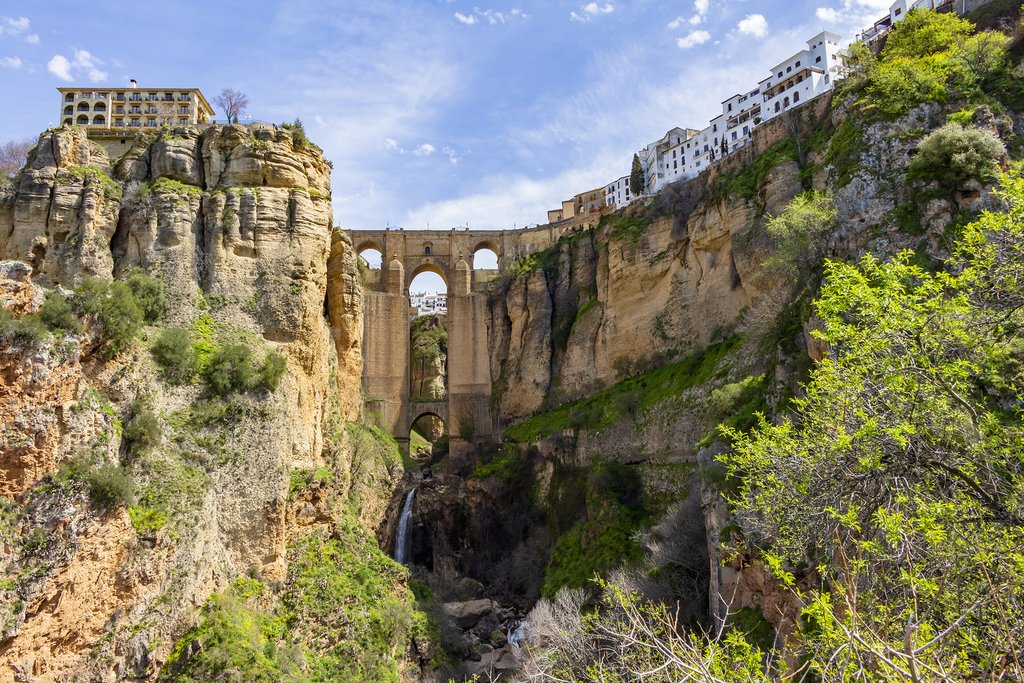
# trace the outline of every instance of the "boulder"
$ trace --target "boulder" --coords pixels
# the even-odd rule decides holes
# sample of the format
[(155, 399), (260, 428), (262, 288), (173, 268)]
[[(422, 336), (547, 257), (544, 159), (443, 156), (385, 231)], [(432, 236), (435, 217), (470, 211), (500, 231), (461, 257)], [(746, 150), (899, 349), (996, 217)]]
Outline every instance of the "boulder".
[(444, 612), (448, 616), (455, 622), (457, 626), (463, 629), (471, 628), (479, 622), (482, 618), (493, 610), (494, 604), (490, 599), (480, 599), (468, 601), (444, 603), (443, 608)]

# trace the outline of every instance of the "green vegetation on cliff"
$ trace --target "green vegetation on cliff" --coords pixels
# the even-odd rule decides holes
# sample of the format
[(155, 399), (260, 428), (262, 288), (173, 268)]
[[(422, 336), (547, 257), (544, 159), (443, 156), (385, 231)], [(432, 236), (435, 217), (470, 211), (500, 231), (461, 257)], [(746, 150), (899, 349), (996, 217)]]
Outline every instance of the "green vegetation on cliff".
[(727, 354), (737, 348), (740, 338), (734, 337), (715, 344), (682, 359), (633, 376), (581, 400), (565, 404), (552, 411), (534, 416), (521, 423), (508, 428), (505, 433), (507, 438), (523, 443), (528, 443), (569, 430), (579, 431), (598, 430), (608, 427), (625, 418), (635, 418), (667, 398), (678, 396), (683, 392), (707, 381), (723, 370), (719, 365)]
[(406, 570), (382, 553), (374, 540), (356, 522), (342, 523), (332, 536), (308, 535), (295, 542), (289, 549), (288, 577), (282, 595), (271, 593), (262, 582), (241, 578), (225, 591), (212, 595), (204, 607), (201, 622), (177, 642), (159, 680), (183, 683), (217, 680), (227, 675), (246, 681), (357, 681), (398, 683), (397, 661), (412, 637), (427, 629), (427, 618), (413, 608), (413, 596), (405, 584)]

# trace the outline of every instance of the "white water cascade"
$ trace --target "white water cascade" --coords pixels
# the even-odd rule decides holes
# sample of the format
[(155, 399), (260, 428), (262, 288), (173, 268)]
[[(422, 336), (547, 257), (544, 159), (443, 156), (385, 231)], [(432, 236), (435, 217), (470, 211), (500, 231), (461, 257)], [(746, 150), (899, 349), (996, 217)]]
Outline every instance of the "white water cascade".
[(411, 534), (411, 520), (416, 489), (415, 486), (406, 496), (403, 504), (397, 528), (394, 556), (395, 561), (405, 565), (409, 554)]

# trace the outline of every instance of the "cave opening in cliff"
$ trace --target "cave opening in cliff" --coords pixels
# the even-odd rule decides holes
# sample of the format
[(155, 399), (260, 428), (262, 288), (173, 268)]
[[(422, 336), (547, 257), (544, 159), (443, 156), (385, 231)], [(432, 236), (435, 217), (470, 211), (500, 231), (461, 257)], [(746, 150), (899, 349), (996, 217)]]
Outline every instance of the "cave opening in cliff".
[(435, 459), (443, 456), (447, 453), (448, 445), (448, 429), (443, 419), (435, 413), (423, 413), (413, 421), (409, 435), (409, 455), (416, 459)]

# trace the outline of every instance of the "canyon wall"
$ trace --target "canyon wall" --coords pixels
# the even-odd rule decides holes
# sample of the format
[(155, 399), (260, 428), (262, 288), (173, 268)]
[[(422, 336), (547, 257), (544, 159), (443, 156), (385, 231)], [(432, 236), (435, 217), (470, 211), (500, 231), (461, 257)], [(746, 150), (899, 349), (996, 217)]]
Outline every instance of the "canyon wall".
[[(197, 383), (174, 386), (164, 381), (148, 350), (162, 330), (145, 327), (142, 341), (111, 359), (98, 353), (95, 329), (50, 340), (4, 344), (0, 352), (0, 415), (3, 423), (0, 481), (6, 514), (1, 559), (5, 581), (0, 667), (5, 679), (41, 681), (72, 678), (151, 680), (208, 596), (242, 575), (279, 585), (289, 573), (289, 546), (298, 536), (333, 525), (326, 498), (295, 491), (295, 475), (326, 468), (333, 472), (332, 496), (359, 501), (351, 513), (375, 529), (400, 467), (397, 462), (352, 462), (351, 434), (344, 424), (359, 417), (362, 325), (361, 288), (351, 245), (333, 226), (328, 164), (319, 151), (283, 128), (230, 126), (180, 128), (137, 139), (115, 160), (76, 127), (44, 133), (19, 177), (0, 192), (0, 295), (11, 310), (29, 313), (40, 306), (45, 288), (68, 292), (83, 285), (88, 277), (121, 277), (137, 268), (161, 280), (168, 300), (161, 327), (179, 327), (207, 349), (241, 341), (257, 360), (273, 351), (284, 355), (288, 370), (276, 391), (241, 393), (222, 403), (210, 400)], [(50, 480), (67, 462), (85, 457), (119, 466), (135, 480), (135, 505), (104, 510), (94, 505), (81, 486), (54, 486)], [(159, 445), (139, 461), (127, 461), (124, 427), (129, 404), (145, 399), (163, 430)]]

